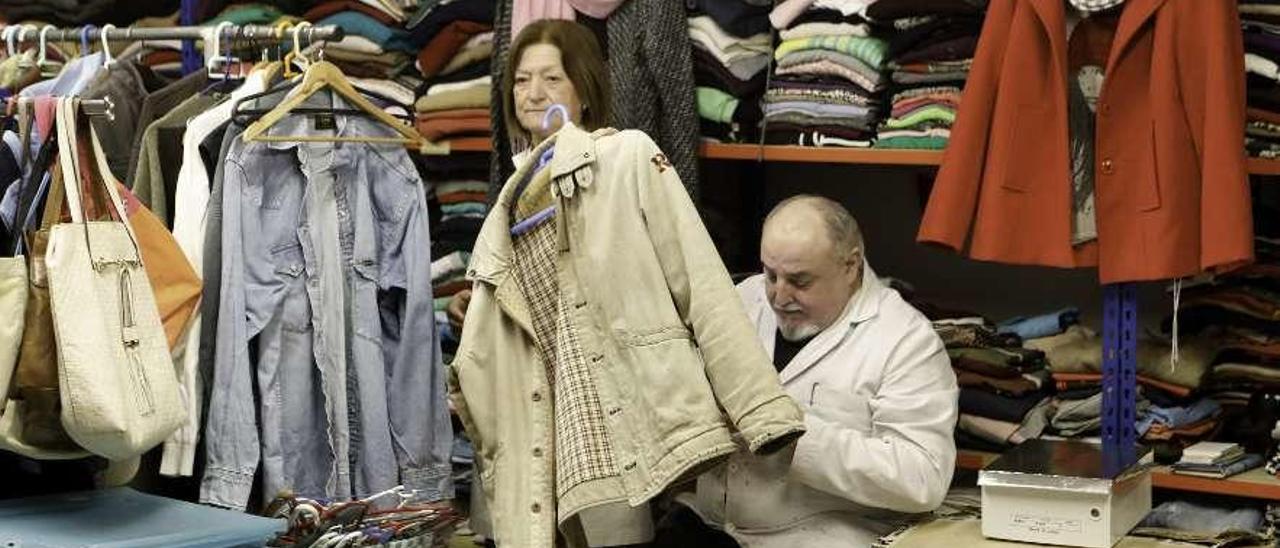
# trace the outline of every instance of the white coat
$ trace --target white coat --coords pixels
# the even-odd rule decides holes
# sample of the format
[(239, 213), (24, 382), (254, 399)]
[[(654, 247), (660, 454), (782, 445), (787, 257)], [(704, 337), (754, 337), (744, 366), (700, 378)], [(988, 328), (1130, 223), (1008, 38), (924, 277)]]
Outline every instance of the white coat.
[[(865, 265), (862, 284), (838, 320), (810, 341), (780, 373), (784, 388), (806, 411), (806, 432), (792, 449), (763, 459), (744, 452), (734, 455), (727, 464), (699, 477), (696, 495), (680, 497), (709, 523), (722, 526), (743, 545), (752, 548), (820, 548), (870, 545), (877, 537), (892, 530), (903, 514), (931, 511), (941, 503), (950, 484), (956, 453), (952, 434), (958, 415), (958, 387), (943, 345), (926, 318), (885, 285)], [(740, 295), (766, 349), (772, 355), (777, 327), (776, 317), (767, 300), (763, 275), (757, 275), (738, 285)]]

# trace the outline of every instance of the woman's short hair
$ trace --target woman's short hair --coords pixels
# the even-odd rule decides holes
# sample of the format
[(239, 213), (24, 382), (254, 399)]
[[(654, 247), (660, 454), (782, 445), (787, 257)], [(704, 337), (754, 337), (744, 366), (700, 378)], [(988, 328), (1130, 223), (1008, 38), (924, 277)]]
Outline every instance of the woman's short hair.
[(532, 136), (520, 124), (516, 114), (513, 91), (516, 70), (525, 49), (535, 44), (546, 44), (554, 46), (560, 51), (562, 64), (567, 76), (583, 105), (581, 126), (590, 131), (606, 127), (609, 123), (611, 102), (608, 69), (598, 41), (590, 29), (573, 21), (554, 19), (537, 20), (523, 28), (512, 43), (501, 83), (503, 115), (508, 134), (512, 139), (521, 138), (528, 144)]

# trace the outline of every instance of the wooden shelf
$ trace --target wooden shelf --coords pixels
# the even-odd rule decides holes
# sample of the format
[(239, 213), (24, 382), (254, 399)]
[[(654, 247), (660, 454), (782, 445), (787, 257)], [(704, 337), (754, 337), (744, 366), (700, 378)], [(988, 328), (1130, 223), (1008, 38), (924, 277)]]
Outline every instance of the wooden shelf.
[[(1280, 480), (1269, 474), (1261, 467), (1224, 479), (1216, 479), (1176, 474), (1166, 466), (1158, 466), (1152, 469), (1152, 481), (1153, 487), (1179, 491), (1205, 493), (1280, 501)], [(980, 451), (960, 450), (957, 456), (956, 466), (961, 469), (970, 470), (979, 470), (994, 461), (1000, 455), (993, 453)]]
[(461, 152), (492, 152), (492, 142), (490, 138), (486, 137), (468, 137), (464, 138), (454, 139), (449, 141), (450, 151)]
[(1249, 173), (1255, 175), (1280, 175), (1280, 160), (1275, 159), (1249, 158), (1247, 161), (1247, 168)]
[(877, 165), (934, 166), (941, 164), (942, 152), (931, 150), (909, 150), (789, 146), (736, 144), (703, 143), (700, 152), (702, 158), (730, 160), (756, 160), (761, 158), (765, 161), (786, 162), (852, 164)]
[[(704, 143), (700, 145), (700, 156), (707, 159), (749, 161), (759, 160), (777, 162), (820, 163), (866, 165), (919, 166), (939, 166), (942, 159), (943, 151), (860, 148), (817, 147), (767, 145)], [(460, 152), (488, 152), (492, 150), (490, 138), (484, 137), (471, 137), (450, 140), (450, 150)], [(1256, 175), (1280, 175), (1280, 160), (1249, 158), (1247, 164), (1249, 173)]]

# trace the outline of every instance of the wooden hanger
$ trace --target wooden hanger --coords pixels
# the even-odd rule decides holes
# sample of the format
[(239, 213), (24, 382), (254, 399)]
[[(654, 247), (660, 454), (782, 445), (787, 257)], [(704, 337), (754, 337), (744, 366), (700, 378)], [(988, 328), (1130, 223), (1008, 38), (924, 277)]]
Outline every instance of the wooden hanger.
[[(417, 149), (424, 154), (443, 154), (448, 152), (448, 146), (428, 142), (412, 127), (403, 123), (372, 103), (353, 87), (344, 74), (332, 63), (325, 61), (316, 61), (308, 68), (293, 94), (248, 127), (243, 134), (245, 142), (348, 142), (384, 144), (403, 144)], [(325, 89), (332, 90), (358, 109), (395, 130), (400, 137), (336, 136), (307, 135), (291, 136), (267, 135), (268, 129), (289, 115), (292, 110), (302, 105), (309, 97)]]

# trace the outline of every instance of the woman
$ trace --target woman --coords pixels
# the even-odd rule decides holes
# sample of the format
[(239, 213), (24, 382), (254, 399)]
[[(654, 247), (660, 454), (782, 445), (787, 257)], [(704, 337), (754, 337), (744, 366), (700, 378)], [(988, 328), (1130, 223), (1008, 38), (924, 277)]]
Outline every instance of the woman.
[[(534, 22), (523, 29), (511, 46), (511, 61), (505, 68), (502, 82), (504, 122), (515, 153), (513, 160), (517, 171), (527, 162), (530, 150), (564, 126), (565, 116), (575, 125), (593, 131), (607, 126), (611, 101), (608, 83), (608, 69), (597, 40), (589, 29), (572, 21), (546, 19)], [(631, 509), (622, 504), (583, 512), (579, 519), (589, 546), (640, 546), (654, 539), (647, 508)], [(448, 316), (456, 332), (460, 332), (472, 292), (468, 288), (455, 295), (448, 306)], [(565, 110), (551, 109), (552, 104), (561, 106)]]
[(763, 454), (781, 449), (804, 431), (800, 408), (785, 394), (674, 166), (644, 132), (604, 129), (609, 101), (605, 66), (593, 34), (575, 23), (550, 19), (529, 24), (514, 41), (502, 83), (505, 123), (515, 143), (517, 172), (506, 182), (478, 237), (467, 273), (474, 282), (472, 297), (456, 299), (467, 308), (466, 329), (451, 368), (450, 401), (471, 438), (499, 545), (527, 548), (646, 545), (655, 539), (647, 501), (735, 452), (734, 431), (750, 451)]
[[(557, 104), (562, 105), (571, 123), (591, 131), (605, 127), (609, 119), (611, 101), (607, 66), (595, 36), (584, 26), (564, 20), (539, 20), (523, 28), (511, 46), (511, 59), (516, 61), (507, 64), (502, 80), (504, 122), (516, 153), (513, 159), (517, 169), (523, 164), (530, 149), (562, 127), (564, 121), (557, 113), (547, 114), (549, 106)], [(469, 289), (457, 293), (449, 302), (447, 313), (455, 332), (460, 333), (471, 294)], [(543, 127), (544, 119), (550, 123)]]

